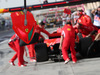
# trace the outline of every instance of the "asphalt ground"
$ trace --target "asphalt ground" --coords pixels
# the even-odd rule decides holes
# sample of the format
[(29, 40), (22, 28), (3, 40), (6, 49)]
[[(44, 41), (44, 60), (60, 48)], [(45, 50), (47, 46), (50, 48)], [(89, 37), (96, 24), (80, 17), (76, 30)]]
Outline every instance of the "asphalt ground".
[[(27, 57), (24, 56), (25, 60), (28, 61), (29, 63), (28, 63), (26, 67), (18, 67), (17, 64), (17, 59), (15, 62), (16, 66), (13, 66), (8, 63), (8, 62), (14, 54), (15, 52), (9, 47), (7, 43), (8, 43), (8, 39), (10, 38), (6, 39), (0, 42), (0, 75), (100, 75), (100, 57), (94, 58), (82, 58), (78, 53), (77, 57), (78, 59), (77, 63), (73, 64), (71, 60), (68, 64), (64, 64), (64, 61), (60, 62), (55, 62), (50, 60), (45, 62), (37, 62), (37, 63), (29, 62), (29, 59), (29, 56)], [(56, 28), (53, 29), (52, 27), (51, 29), (47, 29), (48, 31), (52, 31), (56, 29)], [(12, 36), (10, 35), (14, 34), (12, 30), (10, 33), (10, 34), (7, 35), (8, 36)], [(8, 31), (7, 31), (8, 34), (10, 32)], [(1, 37), (1, 33), (0, 31), (0, 35)], [(4, 33), (3, 32), (2, 35), (3, 36)], [(6, 34), (6, 31), (5, 33)]]

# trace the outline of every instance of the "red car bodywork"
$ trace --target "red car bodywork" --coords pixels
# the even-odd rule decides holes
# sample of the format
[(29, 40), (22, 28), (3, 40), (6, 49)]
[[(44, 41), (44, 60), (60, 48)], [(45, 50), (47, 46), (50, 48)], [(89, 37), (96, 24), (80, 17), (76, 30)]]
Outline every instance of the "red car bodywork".
[[(54, 35), (54, 38), (50, 39), (43, 40), (45, 41), (43, 42), (47, 44), (47, 48), (48, 47), (52, 48), (53, 45), (61, 43), (60, 42), (61, 31), (62, 29), (61, 28), (57, 28), (57, 31), (54, 31), (52, 34), (53, 37)], [(56, 38), (57, 37), (59, 38)], [(51, 46), (52, 47), (50, 47), (50, 46)], [(52, 50), (52, 49), (51, 48), (51, 50)]]
[(60, 38), (55, 38), (53, 39), (48, 39), (44, 40), (44, 43), (48, 44), (47, 45), (47, 47), (52, 46), (52, 45), (60, 43)]
[[(15, 32), (19, 37), (21, 39), (26, 43), (29, 44), (31, 41), (34, 35), (35, 28), (36, 26), (36, 22), (32, 14), (32, 12), (31, 14), (28, 10), (27, 13), (26, 17), (27, 19), (27, 25), (24, 24), (25, 19), (25, 15), (24, 12), (20, 11), (22, 12), (15, 12), (11, 13), (12, 22), (13, 24), (13, 29)], [(23, 39), (23, 37), (24, 37), (24, 38)]]

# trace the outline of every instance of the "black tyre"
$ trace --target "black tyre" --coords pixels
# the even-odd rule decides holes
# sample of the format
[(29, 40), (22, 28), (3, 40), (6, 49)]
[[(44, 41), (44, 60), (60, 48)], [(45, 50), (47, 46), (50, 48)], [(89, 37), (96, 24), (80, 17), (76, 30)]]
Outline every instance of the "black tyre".
[(100, 41), (94, 41), (89, 47), (87, 53), (88, 58), (89, 57), (93, 57), (100, 56), (100, 49), (99, 51), (100, 47)]
[(85, 38), (81, 38), (79, 42), (80, 48), (79, 52), (83, 57), (87, 57), (87, 54), (88, 48), (91, 44), (92, 42), (92, 38), (91, 37), (87, 37)]
[(47, 60), (49, 59), (48, 56), (47, 45), (44, 43), (39, 43), (35, 45), (36, 58), (37, 62), (49, 61)]

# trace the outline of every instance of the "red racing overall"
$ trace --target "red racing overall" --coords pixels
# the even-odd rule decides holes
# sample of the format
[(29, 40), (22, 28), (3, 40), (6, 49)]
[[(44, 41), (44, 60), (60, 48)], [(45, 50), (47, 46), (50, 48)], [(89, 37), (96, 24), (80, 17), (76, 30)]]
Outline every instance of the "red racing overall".
[(18, 38), (17, 34), (15, 34), (10, 38), (10, 42), (8, 43), (11, 48), (16, 52), (15, 54), (10, 61), (11, 63), (12, 61), (14, 66), (14, 61), (15, 61), (17, 57), (18, 59), (18, 66), (24, 65), (24, 61), (23, 57), (24, 53), (24, 46), (20, 46), (19, 43), (19, 36)]
[(64, 24), (66, 25), (62, 28), (62, 34), (60, 35), (64, 36), (63, 42), (62, 45), (62, 49), (63, 59), (65, 60), (69, 60), (69, 59), (67, 51), (69, 48), (70, 46), (71, 56), (73, 61), (76, 62), (77, 61), (76, 56), (76, 52), (74, 48), (75, 44), (75, 31), (73, 27), (71, 26), (73, 25), (66, 24), (68, 25)]

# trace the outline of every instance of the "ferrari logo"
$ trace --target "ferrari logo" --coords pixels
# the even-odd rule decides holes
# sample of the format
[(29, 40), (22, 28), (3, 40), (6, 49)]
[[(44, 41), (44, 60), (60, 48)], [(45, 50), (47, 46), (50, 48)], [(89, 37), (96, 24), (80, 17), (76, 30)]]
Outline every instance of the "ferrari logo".
[(66, 29), (69, 31), (71, 31), (71, 29), (69, 28)]
[(28, 30), (30, 29), (25, 29), (26, 32), (30, 31)]

